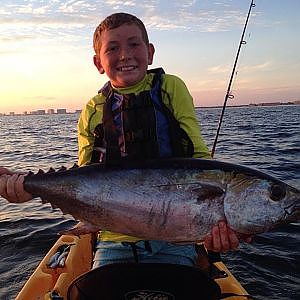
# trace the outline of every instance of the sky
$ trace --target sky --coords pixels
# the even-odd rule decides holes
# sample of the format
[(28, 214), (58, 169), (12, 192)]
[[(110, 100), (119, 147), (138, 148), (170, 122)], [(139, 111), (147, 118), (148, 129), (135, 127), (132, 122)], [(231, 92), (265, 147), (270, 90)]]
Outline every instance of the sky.
[[(121, 0), (65, 0), (18, 0), (14, 1), (0, 0), (0, 113), (32, 111), (39, 109), (50, 109), (65, 108), (69, 111), (81, 109), (97, 92), (108, 79), (105, 75), (100, 75), (93, 64), (93, 54), (92, 41), (94, 29), (107, 16), (116, 12), (126, 12), (136, 15), (145, 23), (150, 39), (156, 50), (152, 67), (163, 67), (166, 73), (175, 74), (184, 80), (193, 97), (195, 106), (217, 106), (223, 104), (243, 28), (251, 1), (245, 0), (171, 0)], [(300, 100), (300, 0), (257, 0), (252, 10), (244, 40), (246, 44), (242, 46), (232, 88), (233, 99), (229, 100), (228, 105), (238, 105), (265, 102), (283, 102)]]

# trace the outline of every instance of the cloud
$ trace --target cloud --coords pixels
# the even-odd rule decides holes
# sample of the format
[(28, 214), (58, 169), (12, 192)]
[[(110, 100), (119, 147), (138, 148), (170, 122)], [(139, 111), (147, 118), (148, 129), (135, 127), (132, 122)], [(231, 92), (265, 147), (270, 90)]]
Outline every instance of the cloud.
[(58, 97), (50, 96), (45, 96), (35, 95), (37, 96), (33, 96), (27, 97), (28, 96), (23, 97), (24, 100), (28, 100), (28, 99), (36, 101), (42, 101), (40, 100), (47, 102), (51, 102), (58, 99), (56, 98)]
[(135, 7), (137, 5), (137, 1), (130, 1), (114, 0), (106, 0), (108, 1), (104, 1), (106, 5), (111, 6), (114, 8), (119, 7), (117, 8), (122, 7)]
[[(236, 70), (236, 72), (241, 72), (245, 73), (247, 72), (251, 73), (253, 72), (270, 70), (273, 66), (274, 65), (271, 61), (267, 61), (262, 63), (254, 65), (250, 65), (238, 66)], [(229, 73), (232, 69), (232, 65), (226, 65), (220, 64), (222, 65), (211, 66), (213, 67), (208, 68), (208, 72), (212, 74), (220, 74)]]
[(16, 41), (24, 41), (31, 40), (35, 38), (34, 36), (26, 35), (16, 35), (12, 36), (4, 36), (0, 37), (0, 42), (7, 43), (15, 42)]
[[(175, 0), (171, 2), (159, 0), (150, 0), (146, 1), (134, 0), (127, 0), (123, 1), (119, 0), (51, 0), (47, 1), (39, 0), (24, 0), (14, 1), (3, 0), (1, 4), (0, 13), (0, 34), (1, 38), (0, 53), (7, 53), (10, 49), (15, 51), (17, 47), (21, 50), (21, 43), (25, 43), (31, 39), (39, 40), (41, 44), (63, 43), (68, 42), (68, 46), (81, 47), (92, 47), (90, 45), (94, 29), (104, 17), (112, 13), (122, 11), (128, 12), (136, 15), (143, 20), (147, 28), (153, 31), (164, 31), (180, 33), (188, 32), (192, 31), (197, 32), (219, 32), (231, 30), (237, 26), (240, 28), (245, 19), (245, 11), (240, 7), (234, 7), (232, 1), (226, 0), (213, 2), (209, 1), (183, 0)], [(15, 47), (11, 49), (11, 43), (15, 43)]]
[(245, 12), (239, 10), (235, 10), (229, 5), (231, 1), (219, 1), (213, 5), (206, 1), (184, 1), (175, 0), (171, 2), (150, 0), (148, 1), (128, 0), (123, 1), (119, 0), (98, 0), (94, 1), (90, 0), (71, 0), (67, 1), (55, 0), (45, 2), (40, 0), (33, 1), (25, 1), (14, 4), (2, 4), (0, 11), (0, 24), (9, 24), (34, 26), (39, 23), (39, 27), (61, 28), (65, 25), (76, 28), (81, 25), (88, 26), (92, 26), (97, 20), (101, 19), (117, 10), (124, 11), (135, 14), (145, 21), (150, 28), (161, 30), (193, 30), (206, 32), (227, 30), (232, 27), (244, 21)]
[(218, 65), (216, 66), (215, 66), (208, 68), (208, 72), (214, 74), (218, 74), (229, 73), (230, 67), (229, 65)]
[(255, 72), (265, 70), (270, 70), (273, 66), (274, 65), (271, 61), (267, 61), (262, 63), (254, 65), (249, 65), (241, 67), (240, 70), (244, 72)]

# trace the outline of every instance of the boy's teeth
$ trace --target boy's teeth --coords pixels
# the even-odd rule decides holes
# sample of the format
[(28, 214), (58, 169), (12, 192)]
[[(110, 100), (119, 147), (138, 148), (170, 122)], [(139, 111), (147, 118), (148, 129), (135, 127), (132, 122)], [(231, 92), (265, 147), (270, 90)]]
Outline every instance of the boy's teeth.
[(121, 67), (120, 70), (123, 71), (130, 71), (134, 69), (136, 67), (131, 66), (129, 67)]

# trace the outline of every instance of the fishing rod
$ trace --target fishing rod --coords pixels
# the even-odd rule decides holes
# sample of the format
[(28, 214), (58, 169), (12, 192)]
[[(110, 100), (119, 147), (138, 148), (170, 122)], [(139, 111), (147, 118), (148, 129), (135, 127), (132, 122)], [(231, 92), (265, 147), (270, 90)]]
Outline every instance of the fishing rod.
[(246, 30), (248, 22), (251, 12), (252, 8), (256, 6), (254, 3), (254, 0), (252, 0), (250, 4), (250, 5), (246, 20), (243, 30), (238, 49), (232, 71), (228, 86), (223, 105), (222, 110), (219, 121), (216, 135), (212, 149), (211, 154), (212, 157), (214, 157), (217, 142), (222, 122), (228, 98), (229, 99), (233, 99), (234, 95), (231, 94), (231, 87), (235, 72), (241, 48), (242, 45), (247, 43), (244, 39), (244, 37)]

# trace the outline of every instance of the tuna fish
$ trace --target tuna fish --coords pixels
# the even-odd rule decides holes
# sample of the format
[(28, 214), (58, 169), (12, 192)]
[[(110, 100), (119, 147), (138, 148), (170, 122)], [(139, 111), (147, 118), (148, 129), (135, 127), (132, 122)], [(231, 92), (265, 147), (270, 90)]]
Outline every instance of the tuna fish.
[(107, 230), (147, 239), (165, 240), (175, 242), (195, 242), (203, 240), (205, 236), (219, 220), (226, 220), (232, 229), (241, 234), (255, 234), (267, 231), (283, 223), (288, 223), (300, 220), (300, 191), (293, 187), (273, 177), (261, 172), (247, 167), (214, 160), (194, 159), (176, 159), (158, 160), (130, 163), (123, 163), (119, 166), (105, 167), (99, 163), (77, 168), (53, 172), (32, 174), (26, 176), (24, 183), (25, 190), (33, 195), (48, 201), (55, 207), (59, 207), (63, 213), (70, 214), (76, 219), (89, 226), (74, 229), (73, 233), (78, 234), (91, 230)]

